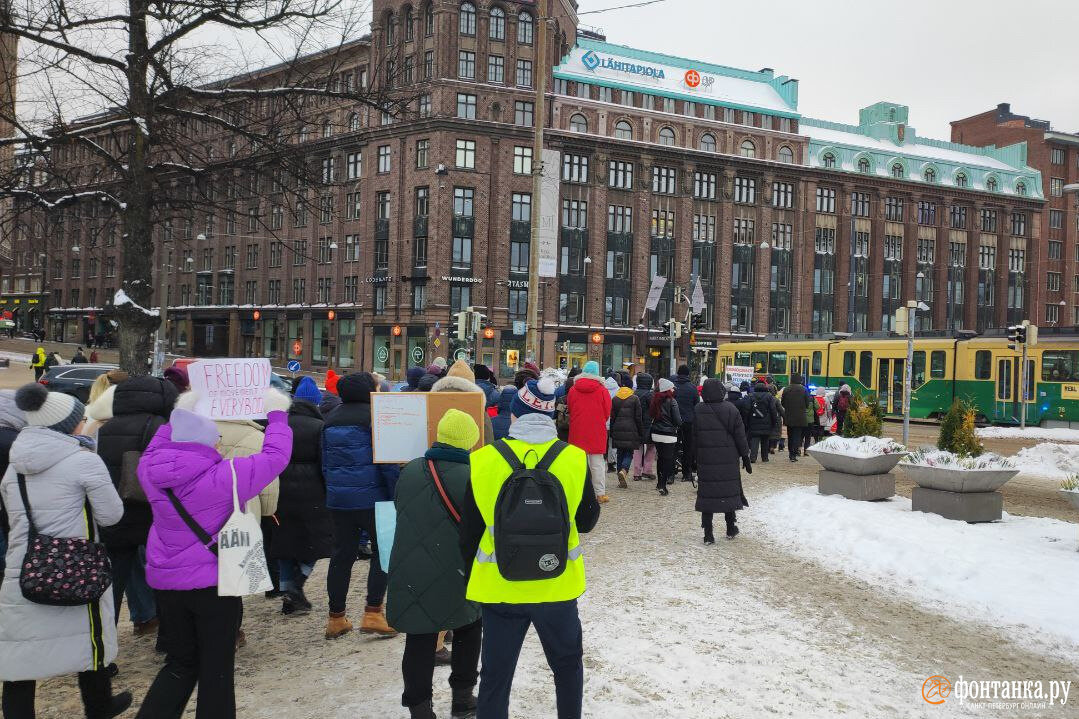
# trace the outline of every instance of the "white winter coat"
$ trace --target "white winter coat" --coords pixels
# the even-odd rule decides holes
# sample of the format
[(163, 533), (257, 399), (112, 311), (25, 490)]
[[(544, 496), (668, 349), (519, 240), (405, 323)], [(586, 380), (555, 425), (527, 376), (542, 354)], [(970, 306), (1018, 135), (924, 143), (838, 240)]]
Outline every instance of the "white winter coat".
[(0, 483), (0, 499), (6, 509), (10, 531), (4, 579), (0, 591), (0, 681), (35, 680), (105, 668), (117, 655), (116, 631), (111, 587), (98, 601), (85, 606), (62, 607), (33, 604), (22, 597), (18, 579), (27, 544), (28, 524), (17, 482), (17, 473), (24, 473), (34, 521), (40, 533), (58, 537), (87, 537), (85, 502), (89, 499), (94, 521), (100, 526), (114, 525), (123, 516), (123, 506), (103, 461), (93, 452), (83, 448), (75, 437), (36, 426), (23, 429), (12, 443), (9, 466)]

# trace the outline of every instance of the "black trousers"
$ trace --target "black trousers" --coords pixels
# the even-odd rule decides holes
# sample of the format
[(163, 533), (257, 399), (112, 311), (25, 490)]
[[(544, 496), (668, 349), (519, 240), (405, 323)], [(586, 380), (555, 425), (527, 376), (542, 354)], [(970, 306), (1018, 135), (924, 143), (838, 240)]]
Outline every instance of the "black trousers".
[(199, 689), (195, 719), (234, 719), (236, 715), (234, 683), (235, 641), (241, 618), (242, 603), (240, 597), (218, 597), (216, 586), (204, 589), (156, 592), (167, 661), (148, 691), (135, 719), (180, 719), (197, 683)]
[[(106, 711), (111, 701), (111, 679), (107, 670), (78, 672), (78, 683), (83, 703), (87, 716), (100, 715)], [(3, 681), (2, 711), (3, 719), (35, 719), (35, 705), (36, 681)]]
[[(412, 707), (431, 701), (436, 648), (438, 633), (423, 634), (407, 634), (402, 662), (402, 671), (404, 686), (402, 697), (402, 706)], [(470, 691), (477, 684), (482, 635), (481, 620), (454, 630), (449, 683), (452, 689)]]
[[(482, 668), (478, 698), (477, 715), (480, 719), (508, 719), (510, 691), (522, 644), (530, 626), (534, 626), (554, 677), (558, 719), (581, 719), (583, 697), (583, 664), (582, 631), (576, 601), (517, 605), (507, 604), (482, 604), (483, 626)], [(454, 649), (456, 653), (456, 632)]]
[(260, 523), (263, 535), (264, 551), (268, 567), (268, 571), (273, 587), (273, 591), (279, 591), (280, 586), (279, 571), (279, 565), (275, 558), (270, 558), (270, 549), (272, 545), (273, 535), (277, 524), (272, 517), (262, 517)]
[(366, 510), (331, 510), (334, 530), (334, 544), (327, 575), (327, 591), (329, 599), (329, 612), (345, 612), (353, 565), (358, 560), (361, 530), (365, 530), (371, 539), (372, 555), (368, 570), (366, 604), (376, 608), (383, 604), (387, 581), (387, 574), (381, 570), (375, 525), (374, 509)]
[[(702, 512), (702, 523), (701, 525), (704, 530), (706, 535), (711, 535), (713, 532), (713, 518), (714, 514), (711, 512)], [(725, 521), (728, 526), (734, 524), (736, 521), (736, 511), (729, 511), (724, 513)]]
[(693, 438), (693, 426), (692, 422), (685, 422), (679, 428), (679, 443), (681, 454), (681, 460), (682, 476), (684, 480), (689, 481), (693, 472), (696, 470), (695, 461), (695, 450)]
[(788, 452), (790, 458), (794, 458), (799, 455), (802, 445), (802, 439), (807, 427), (802, 427), (788, 426)]
[(678, 449), (678, 445), (674, 443), (662, 442), (656, 442), (657, 465), (658, 485), (665, 486), (673, 480), (672, 474), (674, 473), (675, 460)]
[(754, 463), (757, 459), (759, 449), (762, 461), (768, 461), (768, 457), (771, 449), (771, 439), (769, 435), (751, 435), (749, 439), (751, 460)]

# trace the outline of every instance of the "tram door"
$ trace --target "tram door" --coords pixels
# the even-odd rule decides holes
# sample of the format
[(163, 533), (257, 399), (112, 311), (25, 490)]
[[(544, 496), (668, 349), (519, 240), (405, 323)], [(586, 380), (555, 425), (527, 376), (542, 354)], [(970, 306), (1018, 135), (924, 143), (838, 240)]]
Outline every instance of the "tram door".
[(1036, 418), (1038, 410), (1037, 403), (1035, 368), (1035, 360), (1027, 359), (1026, 387), (1024, 391), (1021, 387), (1021, 359), (1017, 357), (1007, 357), (998, 359), (996, 387), (995, 419), (1002, 421), (1020, 421), (1020, 402), (1026, 402), (1026, 420), (1037, 422)]
[(878, 401), (886, 414), (903, 415), (903, 402), (905, 371), (905, 359), (893, 358), (880, 358), (878, 362), (877, 387)]

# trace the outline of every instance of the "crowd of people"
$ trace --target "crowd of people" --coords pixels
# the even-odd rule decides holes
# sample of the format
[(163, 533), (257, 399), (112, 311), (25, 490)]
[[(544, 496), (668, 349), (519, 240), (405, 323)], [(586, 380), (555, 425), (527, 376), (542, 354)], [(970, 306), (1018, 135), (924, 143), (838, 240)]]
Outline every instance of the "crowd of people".
[[(601, 370), (595, 361), (567, 373), (526, 364), (504, 388), (486, 366), (438, 360), (428, 367), (412, 367), (397, 386), (377, 373), (328, 374), (322, 390), (310, 376), (297, 380), (290, 395), (266, 390), (266, 421), (214, 421), (199, 414), (184, 368), (170, 367), (162, 377), (130, 377), (119, 369), (98, 377), (87, 404), (38, 384), (0, 392), (0, 511), (7, 548), (0, 595), (0, 673), (4, 719), (34, 718), (36, 680), (75, 673), (88, 719), (119, 716), (134, 704), (131, 692), (113, 692), (113, 680), (123, 681), (115, 634), (125, 597), (135, 635), (154, 635), (165, 663), (139, 706), (138, 718), (180, 717), (197, 685), (199, 719), (235, 717), (234, 654), (246, 641), (241, 597), (219, 596), (216, 534), (230, 518), (235, 498), (261, 524), (264, 553), (283, 617), (312, 613), (307, 583), (319, 561), (327, 560), (325, 640), (339, 639), (354, 629), (347, 602), (355, 562), (369, 559), (359, 632), (388, 638), (403, 632), (402, 701), (413, 719), (433, 719), (433, 675), (435, 664), (449, 664), (453, 719), (507, 717), (511, 684), (524, 636), (534, 626), (553, 674), (558, 717), (580, 717), (583, 692), (582, 632), (576, 602), (586, 589), (581, 534), (591, 531), (612, 495), (606, 483), (610, 472), (620, 488), (652, 478), (664, 497), (679, 479), (694, 483), (705, 544), (714, 544), (713, 516), (722, 512), (730, 540), (739, 533), (736, 513), (748, 506), (741, 478), (786, 440), (791, 461), (847, 412), (849, 387), (829, 403), (820, 390), (812, 396), (796, 377), (780, 392), (767, 383), (738, 387), (712, 378), (696, 384), (684, 364), (671, 378)], [(482, 393), (487, 410), (480, 424), (463, 411), (451, 410), (438, 422), (436, 440), (424, 455), (402, 466), (374, 463), (371, 395), (391, 390)], [(24, 557), (42, 537), (81, 538), (103, 543), (109, 562), (108, 591), (73, 606), (45, 606), (27, 597)], [(397, 512), (392, 547), (380, 547), (375, 505), (392, 501)]]

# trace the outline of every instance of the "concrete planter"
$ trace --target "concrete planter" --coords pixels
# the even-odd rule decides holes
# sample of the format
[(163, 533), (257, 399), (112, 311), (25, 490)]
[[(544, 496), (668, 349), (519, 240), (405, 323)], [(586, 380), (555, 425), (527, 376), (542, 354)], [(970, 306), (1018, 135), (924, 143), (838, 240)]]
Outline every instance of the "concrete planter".
[(810, 446), (808, 453), (826, 470), (856, 476), (881, 475), (889, 473), (908, 454), (903, 452), (865, 457), (857, 457), (823, 451)]
[(901, 470), (920, 487), (951, 492), (964, 493), (995, 492), (1018, 473), (1019, 469), (1005, 470), (970, 470), (912, 465), (902, 465)]

